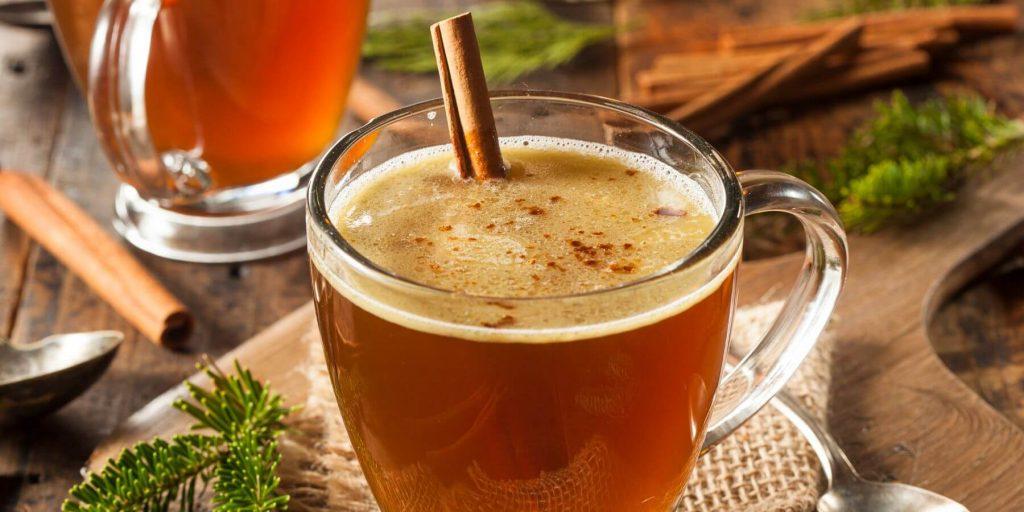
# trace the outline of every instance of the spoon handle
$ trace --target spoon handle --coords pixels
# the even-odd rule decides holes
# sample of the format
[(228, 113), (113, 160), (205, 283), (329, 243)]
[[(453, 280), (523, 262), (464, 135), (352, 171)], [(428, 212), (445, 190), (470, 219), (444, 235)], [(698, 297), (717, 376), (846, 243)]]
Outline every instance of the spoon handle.
[(821, 462), (830, 486), (837, 481), (861, 478), (844, 452), (837, 442), (820, 420), (811, 415), (797, 399), (785, 391), (781, 391), (770, 403), (791, 421), (801, 432), (811, 445)]

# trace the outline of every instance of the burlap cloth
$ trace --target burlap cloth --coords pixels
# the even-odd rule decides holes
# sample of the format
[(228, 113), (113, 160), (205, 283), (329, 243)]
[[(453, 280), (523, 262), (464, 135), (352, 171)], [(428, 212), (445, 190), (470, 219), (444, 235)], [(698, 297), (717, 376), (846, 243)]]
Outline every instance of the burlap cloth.
[[(685, 489), (676, 511), (813, 511), (824, 481), (819, 463), (812, 449), (795, 427), (773, 408), (767, 407), (732, 435), (701, 458)], [(293, 428), (284, 435), (281, 443), (283, 458), (280, 470), (282, 490), (292, 495), (291, 510), (316, 512), (325, 511), (373, 511), (378, 510), (358, 463), (337, 408), (325, 366), (318, 335), (313, 331), (302, 339), (310, 354), (304, 373), (310, 378), (310, 391), (304, 406), (290, 423)], [(787, 388), (814, 414), (823, 417), (827, 402), (832, 342), (827, 332)], [(738, 309), (736, 314), (731, 351), (742, 353), (765, 332), (782, 304), (777, 302)]]

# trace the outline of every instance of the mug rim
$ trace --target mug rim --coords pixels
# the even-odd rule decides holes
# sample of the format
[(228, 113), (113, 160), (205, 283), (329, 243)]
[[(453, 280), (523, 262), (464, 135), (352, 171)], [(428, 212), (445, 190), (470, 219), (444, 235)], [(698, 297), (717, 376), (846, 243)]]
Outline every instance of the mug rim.
[[(446, 289), (419, 282), (385, 269), (363, 255), (345, 240), (329, 217), (325, 194), (328, 177), (341, 157), (366, 137), (390, 125), (423, 112), (443, 107), (443, 98), (436, 98), (411, 104), (376, 117), (334, 142), (317, 161), (307, 188), (307, 224), (330, 241), (331, 249), (339, 251), (341, 256), (364, 273), (369, 272), (375, 278), (400, 287), (411, 287), (422, 292), (449, 295), (456, 294), (467, 299), (514, 301), (518, 302), (590, 297), (617, 292), (651, 283), (685, 271), (716, 254), (734, 235), (741, 224), (743, 216), (743, 197), (738, 178), (732, 168), (710, 143), (680, 124), (655, 112), (617, 100), (596, 95), (542, 90), (494, 90), (489, 93), (491, 102), (510, 100), (529, 100), (576, 104), (614, 112), (648, 124), (688, 145), (710, 163), (724, 190), (724, 203), (722, 212), (713, 229), (697, 247), (657, 272), (615, 286), (571, 294), (528, 296), (504, 296), (473, 294)], [(315, 266), (317, 258), (310, 258)]]

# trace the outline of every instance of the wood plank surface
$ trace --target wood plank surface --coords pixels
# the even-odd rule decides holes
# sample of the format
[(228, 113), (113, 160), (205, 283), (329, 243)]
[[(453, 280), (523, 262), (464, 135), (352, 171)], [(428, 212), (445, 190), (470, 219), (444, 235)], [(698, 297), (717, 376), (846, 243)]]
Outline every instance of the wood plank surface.
[[(0, 333), (23, 341), (55, 332), (108, 328), (125, 331), (127, 338), (110, 369), (92, 389), (57, 413), (19, 428), (0, 429), (0, 510), (57, 511), (69, 487), (80, 480), (80, 469), (95, 446), (132, 413), (191, 374), (200, 355), (219, 357), (310, 299), (308, 260), (302, 251), (269, 260), (239, 265), (198, 265), (173, 262), (133, 251), (140, 259), (196, 315), (197, 329), (186, 352), (169, 352), (146, 341), (51, 257), (24, 239), (18, 229), (0, 218)], [(104, 225), (109, 225), (117, 182), (95, 139), (83, 101), (60, 60), (59, 50), (49, 31), (0, 27), (0, 164), (44, 175)], [(556, 72), (539, 73), (522, 78), (515, 87), (549, 88), (614, 95), (613, 54), (597, 55)], [(434, 75), (409, 76), (369, 71), (366, 76), (408, 103), (438, 96), (439, 90)], [(442, 5), (453, 9), (469, 4), (464, 1), (383, 0), (374, 4), (375, 10)], [(562, 6), (561, 14), (583, 20), (610, 20), (609, 6)]]
[(990, 269), (943, 305), (934, 317), (929, 327), (929, 335), (938, 354), (947, 366), (962, 380), (1019, 427), (1024, 427), (1024, 292), (1024, 244), (1018, 244), (1004, 261)]
[[(1021, 484), (992, 487), (1024, 472), (1018, 432), (947, 372), (935, 355), (920, 348), (927, 338), (929, 319), (948, 318), (950, 309), (933, 316), (943, 297), (998, 258), (1012, 236), (970, 266), (961, 268), (943, 287), (930, 287), (963, 256), (934, 241), (966, 239), (979, 248), (1000, 230), (1015, 229), (1006, 219), (954, 226), (941, 216), (917, 230), (889, 232), (870, 242), (855, 241), (851, 283), (866, 279), (882, 280), (863, 289), (875, 307), (903, 289), (932, 298), (927, 306), (900, 299), (880, 311), (848, 313), (852, 331), (842, 337), (839, 367), (844, 368), (832, 401), (849, 407), (832, 413), (832, 426), (857, 463), (871, 475), (905, 480), (948, 492), (979, 511), (1024, 509)], [(199, 353), (220, 356), (309, 299), (306, 255), (299, 253), (254, 264), (205, 266), (176, 263), (136, 253), (196, 314), (199, 326), (189, 352), (173, 353), (151, 346), (44, 252), (28, 243), (16, 228), (0, 219), (0, 333), (26, 339), (61, 330), (81, 330), (98, 327), (123, 329), (129, 338), (111, 368), (94, 388), (59, 413), (20, 428), (0, 431), (0, 510), (55, 511), (93, 448), (129, 415), (190, 374)], [(116, 182), (90, 128), (82, 100), (71, 84), (49, 32), (0, 26), (0, 164), (43, 174), (103, 223), (108, 223)], [(751, 117), (719, 148), (737, 168), (773, 167), (796, 158), (829, 156), (852, 129), (870, 114), (870, 102), (888, 93), (876, 92), (812, 105), (775, 109)], [(1024, 112), (1024, 80), (1007, 80), (1024, 70), (1024, 39), (1020, 36), (977, 45), (949, 75), (991, 96), (1007, 112), (1016, 116)], [(527, 76), (511, 85), (615, 95), (614, 49), (601, 46), (558, 71)], [(801, 2), (732, 0), (720, 2), (692, 2), (696, 15), (679, 21), (694, 26), (728, 16), (748, 20), (780, 21), (794, 14)], [(747, 254), (760, 256), (798, 249), (799, 239), (789, 222), (775, 219), (748, 223)], [(408, 102), (438, 95), (434, 76), (412, 77), (368, 69), (366, 76)], [(1020, 387), (1020, 350), (994, 357), (1004, 368), (983, 377), (990, 389)], [(561, 14), (578, 19), (611, 20), (609, 4), (554, 4)], [(983, 427), (985, 439), (1002, 445), (999, 453), (963, 443), (947, 443), (944, 434)], [(995, 184), (980, 190), (997, 206), (1017, 206), (1024, 189)], [(453, 8), (466, 2), (385, 0), (374, 4), (377, 10), (441, 4)], [(744, 278), (746, 292), (778, 285), (774, 272), (752, 273)], [(941, 376), (938, 393), (924, 383), (883, 374), (887, 368), (901, 375), (919, 371)], [(928, 434), (902, 428), (927, 416), (946, 420)], [(928, 248), (943, 255), (933, 268), (919, 269), (921, 252), (904, 247)], [(880, 279), (864, 266), (876, 260), (894, 263)], [(1008, 336), (985, 339), (987, 353), (999, 353)], [(1003, 162), (1004, 174), (1024, 174), (1024, 166)], [(988, 397), (1007, 411), (1016, 398), (1002, 399), (993, 394)], [(996, 324), (968, 325), (961, 330), (973, 335)], [(878, 357), (858, 362), (856, 355), (867, 350)], [(881, 391), (895, 401), (868, 399)], [(794, 265), (793, 259), (759, 265)], [(844, 321), (851, 302), (841, 302)], [(881, 332), (898, 332), (897, 338), (885, 338)]]

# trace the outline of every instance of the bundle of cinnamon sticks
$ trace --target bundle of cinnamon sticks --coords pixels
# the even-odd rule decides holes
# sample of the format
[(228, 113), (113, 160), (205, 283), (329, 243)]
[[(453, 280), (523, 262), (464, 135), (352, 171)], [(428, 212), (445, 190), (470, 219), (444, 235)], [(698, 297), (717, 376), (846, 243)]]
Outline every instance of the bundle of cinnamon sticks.
[(670, 31), (649, 32), (639, 31), (620, 38), (620, 46), (627, 51), (632, 48), (656, 49), (648, 63), (630, 72), (630, 83), (623, 87), (624, 100), (659, 111), (699, 132), (715, 134), (741, 116), (770, 105), (803, 101), (884, 84), (927, 73), (934, 62), (963, 41), (990, 34), (1016, 31), (1020, 15), (1016, 5), (995, 4), (941, 8), (914, 9), (849, 17), (826, 21), (779, 26), (751, 26), (723, 27), (703, 36)]

